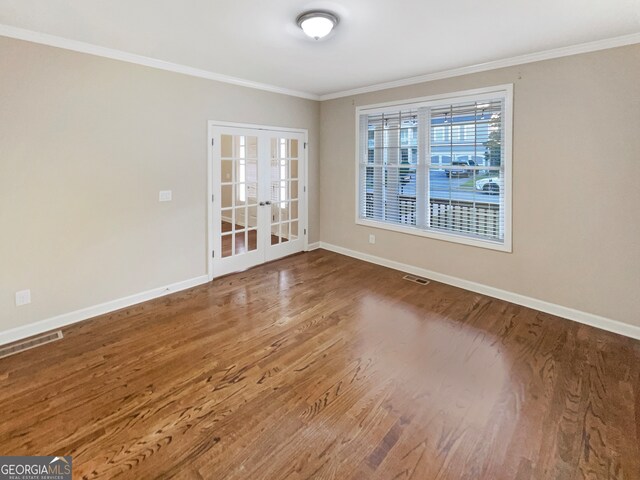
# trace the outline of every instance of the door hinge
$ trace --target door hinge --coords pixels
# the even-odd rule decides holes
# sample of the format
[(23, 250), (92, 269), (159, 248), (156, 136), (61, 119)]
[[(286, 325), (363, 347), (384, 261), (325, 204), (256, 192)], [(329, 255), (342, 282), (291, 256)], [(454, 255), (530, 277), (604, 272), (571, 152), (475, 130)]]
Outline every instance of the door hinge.
[(212, 258), (215, 258), (215, 251), (212, 250)]
[(215, 141), (213, 137), (211, 140), (211, 145), (214, 146), (214, 143)]
[(307, 142), (304, 142), (304, 149), (308, 148), (307, 147)]
[(304, 230), (304, 235), (308, 234), (307, 233), (307, 231), (305, 228)]
[(303, 192), (306, 192), (306, 186), (303, 186)]
[(215, 196), (216, 195), (212, 194), (211, 198), (212, 204), (215, 200)]

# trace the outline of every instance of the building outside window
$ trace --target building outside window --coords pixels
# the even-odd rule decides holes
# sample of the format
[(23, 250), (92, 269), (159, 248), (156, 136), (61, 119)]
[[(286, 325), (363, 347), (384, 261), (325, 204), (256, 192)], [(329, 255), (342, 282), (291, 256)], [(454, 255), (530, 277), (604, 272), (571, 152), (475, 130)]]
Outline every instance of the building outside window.
[(511, 102), (512, 94), (511, 85), (470, 92), (460, 92), (447, 97), (414, 100), (395, 105), (359, 107), (357, 111), (362, 149), (358, 153), (359, 186), (357, 196), (357, 223), (510, 252), (511, 246)]

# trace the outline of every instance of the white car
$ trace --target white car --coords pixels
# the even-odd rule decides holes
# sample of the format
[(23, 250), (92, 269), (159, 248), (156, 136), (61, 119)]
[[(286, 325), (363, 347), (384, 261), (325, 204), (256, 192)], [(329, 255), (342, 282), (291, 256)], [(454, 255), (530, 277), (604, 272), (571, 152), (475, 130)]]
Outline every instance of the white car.
[(491, 177), (487, 178), (481, 179), (475, 182), (476, 189), (486, 193), (495, 194), (499, 194), (502, 188), (502, 180), (498, 177)]

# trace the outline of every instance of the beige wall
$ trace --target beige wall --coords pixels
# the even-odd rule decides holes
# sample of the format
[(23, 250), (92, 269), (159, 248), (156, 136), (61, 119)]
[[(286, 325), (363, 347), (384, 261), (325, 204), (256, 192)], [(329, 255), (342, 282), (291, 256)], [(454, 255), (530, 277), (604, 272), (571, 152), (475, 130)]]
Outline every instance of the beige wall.
[[(320, 183), (322, 187), (320, 209), (321, 241), (487, 285), (635, 325), (640, 325), (640, 45), (631, 46), (508, 68), (328, 101), (321, 103)], [(355, 106), (364, 105), (502, 84), (514, 83), (513, 194), (513, 253), (504, 253), (356, 225), (354, 193), (355, 171)], [(367, 244), (369, 233), (376, 234), (376, 245)]]
[[(309, 242), (319, 240), (318, 155), (319, 102), (259, 91), (0, 37), (0, 332), (58, 315), (206, 274), (207, 120), (220, 120), (309, 129)], [(17, 308), (14, 303), (14, 292), (28, 288), (32, 290), (33, 304)], [(158, 191), (172, 189), (173, 202), (158, 203)]]
[[(0, 37), (0, 331), (206, 274), (206, 211), (207, 119), (309, 128), (309, 242), (322, 241), (630, 323), (640, 326), (640, 98), (640, 46), (632, 46), (498, 70), (319, 103), (205, 80)], [(495, 85), (514, 83), (514, 151), (513, 254), (509, 254), (354, 225), (355, 106)], [(31, 288), (33, 304), (18, 308), (14, 304), (15, 291)], [(174, 201), (158, 203), (158, 190), (172, 189)], [(377, 244), (368, 245), (368, 233), (376, 233)]]

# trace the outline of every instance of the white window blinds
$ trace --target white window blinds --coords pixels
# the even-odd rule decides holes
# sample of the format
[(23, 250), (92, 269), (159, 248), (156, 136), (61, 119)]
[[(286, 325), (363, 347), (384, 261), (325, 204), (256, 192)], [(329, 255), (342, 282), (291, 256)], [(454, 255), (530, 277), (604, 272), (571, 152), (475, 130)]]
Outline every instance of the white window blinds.
[(361, 155), (362, 161), (360, 166), (361, 194), (360, 210), (363, 217), (396, 224), (416, 225), (416, 193), (418, 185), (418, 175), (425, 173), (418, 168), (418, 110), (398, 110), (370, 115), (364, 115), (361, 119), (361, 137), (366, 140), (366, 148), (362, 149)]
[(510, 157), (506, 140), (507, 98), (506, 91), (472, 97), (467, 96), (372, 110), (362, 109), (359, 120), (358, 185), (358, 216), (359, 222), (445, 239), (474, 244), (506, 245), (510, 240), (508, 216)]

